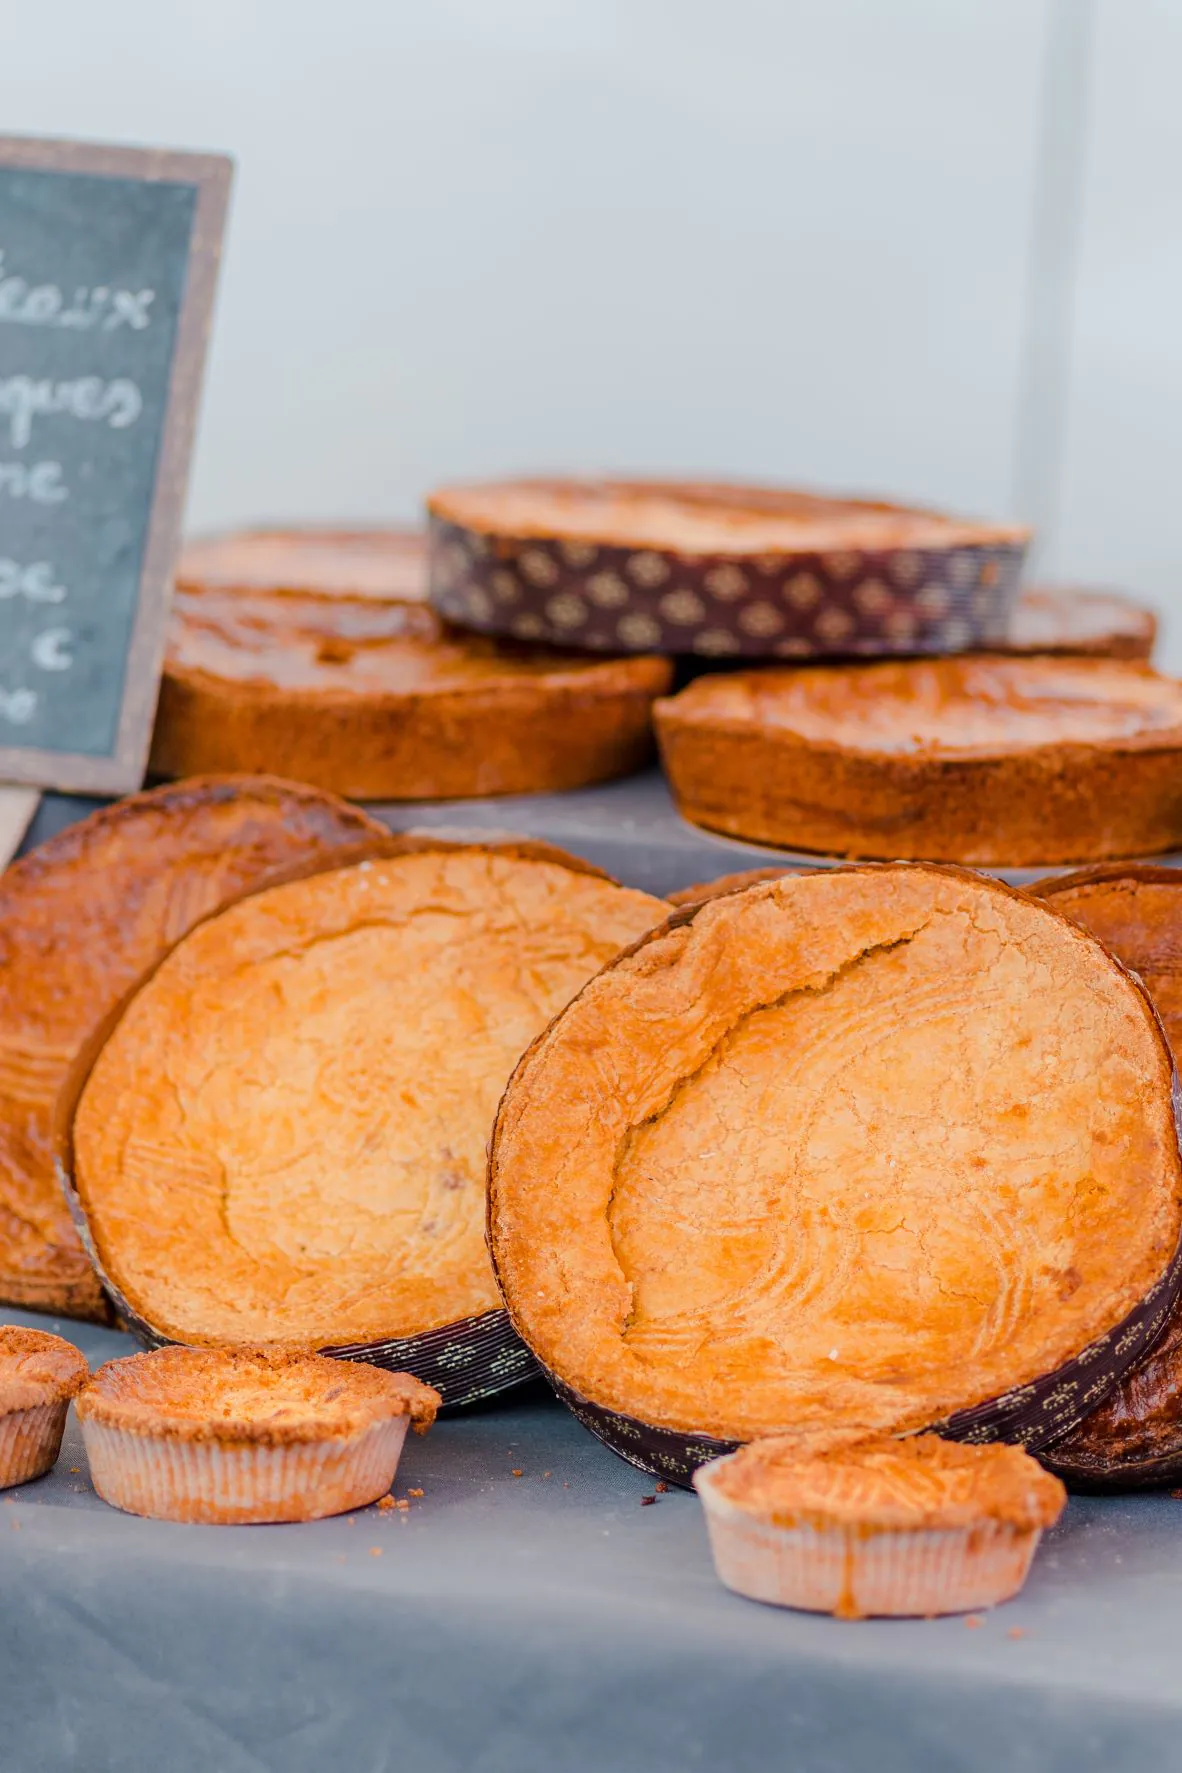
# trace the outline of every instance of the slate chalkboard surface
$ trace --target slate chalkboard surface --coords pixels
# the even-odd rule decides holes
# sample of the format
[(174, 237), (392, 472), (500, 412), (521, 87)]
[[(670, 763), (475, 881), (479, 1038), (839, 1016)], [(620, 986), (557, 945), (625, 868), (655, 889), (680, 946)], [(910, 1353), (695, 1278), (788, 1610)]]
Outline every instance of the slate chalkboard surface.
[(218, 157), (0, 138), (0, 779), (66, 788), (118, 791), (135, 787), (142, 778), (158, 684), (166, 616), (230, 177), (230, 161)]

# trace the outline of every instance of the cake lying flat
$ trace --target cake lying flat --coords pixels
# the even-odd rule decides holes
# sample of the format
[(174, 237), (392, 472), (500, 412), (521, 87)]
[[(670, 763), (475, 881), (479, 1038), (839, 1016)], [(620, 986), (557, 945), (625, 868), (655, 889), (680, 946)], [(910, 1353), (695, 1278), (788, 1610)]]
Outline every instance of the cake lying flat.
[(1117, 593), (1069, 586), (1033, 586), (1024, 589), (1014, 607), (1008, 627), (1004, 650), (1008, 652), (1089, 654), (1107, 657), (1148, 660), (1152, 653), (1157, 633), (1157, 619), (1153, 611)]
[(445, 616), (475, 630), (590, 648), (763, 658), (860, 653), (940, 652), (1002, 638), (1006, 633), (1028, 531), (863, 499), (828, 497), (795, 489), (710, 482), (616, 479), (533, 479), (440, 488), (427, 501), (432, 520), (431, 597)]
[(650, 706), (672, 680), (668, 662), (654, 657), (603, 659), (497, 642), (450, 628), (426, 603), (425, 539), (417, 532), (252, 532), (191, 544), (182, 557), (152, 756), (153, 769), (164, 775), (228, 769), (277, 768), (311, 782), (363, 799), (419, 799), (567, 789), (628, 772), (651, 756)]
[(521, 1051), (596, 969), (664, 916), (664, 903), (622, 888), (560, 853), (425, 845), (257, 893), (203, 925), (178, 946), (131, 1003), (89, 1076), (74, 1121), (74, 1179), (104, 1271), (135, 1314), (160, 1337), (196, 1344), (354, 1345), (410, 1337), (497, 1310), (500, 1303), (484, 1243), (485, 1148), (497, 1101)]
[(748, 840), (840, 856), (945, 860), (1016, 866), (1162, 852), (1182, 844), (1182, 685), (1137, 663), (1097, 658), (1004, 657), (985, 654), (939, 660), (749, 672), (702, 677), (656, 707), (657, 726), (665, 765), (679, 807), (692, 821)]
[(1041, 1442), (1080, 1418), (1159, 1330), (1177, 1288), (1182, 1175), (1172, 1108), (1170, 1055), (1144, 993), (1090, 937), (1032, 900), (962, 871), (899, 865), (785, 877), (687, 909), (595, 978), (521, 1061), (500, 1110), (490, 1163), (490, 1239), (498, 1273), (516, 1329), (594, 1428), (629, 1457), (643, 1457), (645, 1426), (668, 1432), (668, 1458), (700, 1463), (702, 1436), (729, 1443), (779, 1431), (814, 1443), (953, 1422), (956, 1432)]
[(0, 882), (0, 1299), (31, 1308), (87, 1317), (107, 1315), (101, 1289), (73, 1227), (53, 1169), (52, 1126), (55, 1102), (81, 1047), (132, 986), (194, 923), (279, 867), (328, 855), (377, 836), (383, 829), (359, 811), (315, 790), (264, 777), (189, 781), (122, 801), (68, 828), (8, 869)]

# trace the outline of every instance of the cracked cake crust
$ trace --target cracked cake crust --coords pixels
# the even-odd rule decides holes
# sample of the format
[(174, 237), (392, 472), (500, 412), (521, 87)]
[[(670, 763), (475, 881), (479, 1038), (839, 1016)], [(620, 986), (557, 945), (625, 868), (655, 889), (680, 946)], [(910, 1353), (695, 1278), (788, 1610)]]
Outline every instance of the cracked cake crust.
[(132, 986), (192, 924), (295, 858), (322, 858), (385, 831), (364, 813), (314, 789), (267, 776), (191, 780), (126, 798), (65, 829), (10, 867), (0, 880), (0, 1298), (23, 1307), (103, 1320), (108, 1314), (104, 1296), (66, 1210), (53, 1165), (53, 1115), (59, 1094), (88, 1038)]
[(76, 1395), (89, 1376), (89, 1369), (85, 1358), (77, 1348), (63, 1338), (44, 1332), (11, 1325), (0, 1326), (0, 1414), (67, 1402)]
[(490, 1159), (489, 1245), (517, 1333), (564, 1388), (597, 1408), (668, 1431), (732, 1442), (770, 1433), (864, 1435), (928, 1427), (1054, 1373), (1124, 1320), (1170, 1271), (1182, 1222), (1182, 1183), (1167, 1045), (1145, 993), (1092, 938), (1020, 893), (956, 869), (901, 864), (781, 878), (681, 912), (594, 978), (521, 1060), (500, 1107)]
[(592, 867), (547, 846), (512, 839), (463, 844), (425, 835), (386, 840), (371, 858), (271, 887), (198, 926), (132, 998), (90, 1070), (74, 1114), (69, 1169), (103, 1272), (155, 1337), (205, 1345), (353, 1346), (412, 1336), (499, 1312), (500, 1304), (483, 1241), (484, 1146), (497, 1099), (521, 1049), (592, 973), (666, 913), (665, 903), (617, 886)]
[(1008, 1446), (968, 1447), (927, 1433), (900, 1439), (886, 1437), (816, 1453), (802, 1452), (797, 1440), (769, 1437), (749, 1444), (714, 1469), (714, 1488), (730, 1503), (781, 1525), (840, 1524), (875, 1530), (956, 1528), (991, 1521), (1026, 1530), (1051, 1526), (1065, 1504), (1064, 1486), (1021, 1449)]
[(314, 1354), (285, 1353), (267, 1349), (212, 1350), (174, 1346), (106, 1362), (91, 1376), (77, 1402), (78, 1417), (139, 1435), (167, 1435), (178, 1440), (244, 1442), (273, 1446), (356, 1435), (378, 1421), (406, 1415), (420, 1435), (432, 1426), (439, 1406), (438, 1394), (410, 1375), (394, 1373), (365, 1363), (336, 1361)]

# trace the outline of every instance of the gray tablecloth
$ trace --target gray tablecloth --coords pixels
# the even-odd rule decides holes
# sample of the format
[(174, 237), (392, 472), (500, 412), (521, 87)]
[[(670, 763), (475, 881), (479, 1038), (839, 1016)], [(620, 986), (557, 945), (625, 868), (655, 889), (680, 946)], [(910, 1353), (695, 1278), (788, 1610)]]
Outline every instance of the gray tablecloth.
[[(143, 1521), (109, 1510), (92, 1492), (76, 1427), (54, 1474), (0, 1500), (0, 1765), (6, 1773), (323, 1773), (681, 1773), (700, 1767), (731, 1773), (947, 1773), (983, 1769), (1127, 1773), (1182, 1765), (1182, 1502), (1165, 1497), (1075, 1501), (1044, 1545), (1024, 1595), (973, 1625), (963, 1620), (844, 1623), (769, 1609), (731, 1596), (715, 1582), (697, 1498), (673, 1491), (642, 1507), (654, 1483), (610, 1454), (538, 1387), (508, 1403), (445, 1421), (407, 1449), (395, 1490), (423, 1489), (405, 1516), (371, 1509), (320, 1524), (263, 1528), (201, 1528)], [(94, 1359), (129, 1349), (118, 1334), (62, 1325)]]
[[(411, 827), (501, 829), (545, 839), (586, 857), (626, 884), (661, 895), (721, 874), (775, 863), (805, 867), (832, 866), (823, 858), (743, 843), (691, 826), (677, 814), (662, 775), (655, 769), (621, 781), (574, 792), (447, 802), (409, 802), (374, 805), (369, 808), (397, 830)], [(45, 795), (22, 848), (27, 849), (92, 810), (96, 803), (76, 796)], [(1040, 868), (989, 870), (1014, 884), (1025, 884), (1055, 870)], [(1159, 862), (1178, 863), (1182, 855), (1153, 858)]]
[[(424, 1489), (405, 1516), (374, 1511), (309, 1526), (213, 1529), (139, 1521), (107, 1509), (91, 1491), (75, 1427), (56, 1473), (0, 1502), (0, 1773), (396, 1773), (880, 1773), (1121, 1773), (1182, 1766), (1182, 1502), (1165, 1497), (1075, 1501), (1044, 1547), (1024, 1596), (981, 1621), (842, 1623), (767, 1609), (728, 1595), (714, 1580), (697, 1498), (674, 1491), (643, 1507), (654, 1483), (607, 1452), (538, 1387), (499, 1406), (446, 1421), (407, 1448), (397, 1490)], [(683, 825), (656, 775), (581, 794), (380, 809), (393, 825), (496, 825), (548, 838), (588, 856), (630, 884), (661, 893), (769, 857)], [(49, 795), (37, 816), (34, 841), (87, 812), (91, 804)], [(95, 1359), (130, 1349), (116, 1334), (62, 1325)]]

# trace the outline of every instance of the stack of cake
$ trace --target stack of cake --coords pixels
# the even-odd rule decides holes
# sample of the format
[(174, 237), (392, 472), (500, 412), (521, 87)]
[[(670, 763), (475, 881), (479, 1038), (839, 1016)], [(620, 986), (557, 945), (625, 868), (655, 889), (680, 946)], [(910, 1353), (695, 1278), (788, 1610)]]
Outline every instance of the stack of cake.
[[(711, 485), (534, 481), (437, 493), (429, 535), (253, 532), (186, 554), (155, 745), (156, 770), (190, 777), (97, 813), (14, 865), (0, 885), (0, 1297), (68, 1314), (118, 1317), (154, 1351), (90, 1381), (79, 1401), (98, 1487), (121, 1507), (207, 1519), (294, 1518), (363, 1500), (393, 1467), (405, 1428), (544, 1374), (582, 1422), (623, 1458), (702, 1493), (723, 1579), (747, 1594), (845, 1613), (935, 1611), (1013, 1593), (1063, 1499), (1060, 1483), (1127, 1486), (1174, 1480), (1182, 1467), (1182, 1178), (1173, 1057), (1182, 903), (1171, 869), (1111, 860), (1019, 891), (966, 866), (1095, 861), (1182, 843), (1182, 688), (1149, 668), (1152, 619), (1099, 593), (1018, 593), (1025, 532), (880, 504)], [(660, 900), (617, 884), (581, 858), (527, 839), (453, 832), (399, 836), (336, 797), (439, 798), (577, 787), (634, 769), (649, 755), (653, 724), (675, 797), (693, 821), (831, 862), (753, 870)], [(60, 1416), (79, 1378), (42, 1350), (45, 1394)], [(382, 1371), (334, 1388), (324, 1353)]]
[[(259, 531), (192, 545), (184, 554), (152, 762), (159, 775), (265, 769), (367, 800), (443, 799), (576, 788), (633, 771), (651, 756), (654, 730), (677, 806), (690, 821), (741, 840), (827, 857), (939, 859), (1013, 868), (1161, 853), (1182, 844), (1182, 802), (1172, 787), (1182, 746), (1182, 690), (1150, 669), (1154, 617), (1112, 593), (1019, 588), (1027, 531), (896, 506), (757, 487), (672, 482), (535, 480), (445, 489), (431, 496), (429, 540), (412, 532)], [(670, 697), (675, 660), (684, 688)]]

